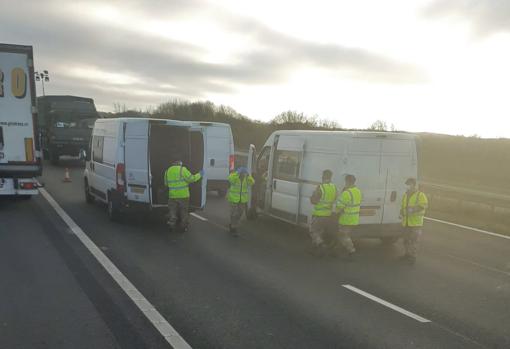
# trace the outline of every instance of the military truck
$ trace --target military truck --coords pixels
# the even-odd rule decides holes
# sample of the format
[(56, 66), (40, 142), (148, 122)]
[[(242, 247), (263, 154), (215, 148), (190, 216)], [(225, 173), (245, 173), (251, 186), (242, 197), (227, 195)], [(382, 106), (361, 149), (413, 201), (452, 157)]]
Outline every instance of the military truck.
[(95, 107), (93, 99), (89, 98), (65, 95), (65, 96), (52, 95), (48, 96), (37, 97), (39, 124), (41, 135), (41, 139), (44, 158), (49, 159), (54, 164), (58, 164), (61, 155), (78, 156), (81, 150), (87, 149), (95, 120), (100, 116)]

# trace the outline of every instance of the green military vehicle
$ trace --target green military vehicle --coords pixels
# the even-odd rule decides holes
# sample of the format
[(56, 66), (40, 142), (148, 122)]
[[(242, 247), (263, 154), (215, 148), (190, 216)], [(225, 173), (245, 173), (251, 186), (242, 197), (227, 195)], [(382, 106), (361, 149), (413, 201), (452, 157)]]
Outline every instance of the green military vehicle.
[(53, 164), (57, 164), (61, 155), (78, 156), (81, 149), (87, 149), (91, 135), (92, 130), (95, 120), (100, 116), (96, 110), (93, 99), (73, 96), (59, 96), (53, 95), (49, 96), (38, 97), (38, 121), (40, 129), (43, 153), (45, 159), (49, 159)]

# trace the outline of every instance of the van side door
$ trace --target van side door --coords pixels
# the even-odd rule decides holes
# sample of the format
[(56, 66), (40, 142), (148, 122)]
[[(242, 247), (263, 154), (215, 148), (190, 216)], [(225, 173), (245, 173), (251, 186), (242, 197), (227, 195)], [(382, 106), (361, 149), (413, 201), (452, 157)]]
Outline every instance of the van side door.
[(303, 155), (305, 143), (303, 137), (295, 136), (280, 135), (276, 142), (276, 148), (273, 157), (273, 166), (271, 186), (271, 195), (270, 214), (276, 217), (289, 222), (297, 224), (300, 212), (300, 193), (301, 189), (300, 178)]

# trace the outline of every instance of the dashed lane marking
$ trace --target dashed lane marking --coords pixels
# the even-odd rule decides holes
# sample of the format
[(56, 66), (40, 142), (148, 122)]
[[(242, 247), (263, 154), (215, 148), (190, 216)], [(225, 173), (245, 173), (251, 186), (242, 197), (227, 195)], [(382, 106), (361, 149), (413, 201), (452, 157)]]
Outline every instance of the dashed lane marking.
[(343, 287), (348, 289), (369, 299), (380, 304), (409, 317), (413, 319), (422, 323), (427, 323), (431, 322), (431, 321), (413, 313), (406, 310), (400, 307), (386, 301), (380, 298), (368, 293), (353, 286), (352, 285), (344, 284)]
[(173, 348), (180, 349), (192, 348), (167, 321), (157, 310), (136, 288), (99, 248), (94, 243), (53, 198), (44, 188), (38, 188), (42, 195), (54, 209), (71, 230), (122, 289), (138, 308)]
[(208, 219), (197, 214), (193, 212), (189, 214), (200, 220), (204, 221), (208, 221)]

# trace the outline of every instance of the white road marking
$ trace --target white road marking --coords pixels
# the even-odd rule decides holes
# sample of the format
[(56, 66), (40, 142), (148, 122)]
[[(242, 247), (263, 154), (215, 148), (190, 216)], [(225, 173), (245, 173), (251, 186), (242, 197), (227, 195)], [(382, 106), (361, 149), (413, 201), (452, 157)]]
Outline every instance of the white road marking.
[(39, 188), (40, 192), (57, 213), (77, 237), (117, 283), (165, 339), (173, 348), (183, 349), (191, 347), (166, 320), (157, 310), (136, 288), (109, 259), (94, 243), (61, 207), (44, 188)]
[(375, 296), (357, 288), (351, 285), (346, 284), (342, 285), (342, 286), (369, 299), (387, 307), (400, 313), (416, 320), (422, 323), (427, 323), (431, 322), (431, 321), (397, 306), (381, 299)]
[(197, 214), (193, 212), (189, 214), (200, 220), (204, 221), (208, 221), (208, 219)]
[(477, 232), (488, 235), (510, 240), (510, 236), (508, 236), (491, 232), (480, 229), (467, 226), (454, 223), (441, 220), (428, 217), (425, 217), (426, 220), (432, 221), (444, 224), (461, 228)]
[(475, 266), (481, 269), (487, 270), (493, 272), (502, 274), (508, 276), (510, 276), (510, 272), (505, 271), (500, 269), (484, 265), (470, 260), (453, 255), (449, 254), (445, 254), (444, 256)]

